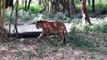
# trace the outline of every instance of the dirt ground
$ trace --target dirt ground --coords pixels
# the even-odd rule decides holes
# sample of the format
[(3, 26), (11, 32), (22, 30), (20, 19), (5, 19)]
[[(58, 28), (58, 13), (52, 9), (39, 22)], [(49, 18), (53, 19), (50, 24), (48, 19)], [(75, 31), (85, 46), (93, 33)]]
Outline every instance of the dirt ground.
[[(73, 44), (69, 44), (68, 46), (60, 45), (58, 42), (60, 41), (53, 41), (55, 42), (51, 41), (50, 43), (50, 40), (47, 44), (46, 40), (48, 39), (44, 39), (40, 41), (39, 41), (35, 38), (12, 38), (12, 41), (8, 42), (0, 42), (0, 60), (107, 60), (107, 55), (100, 53), (102, 52), (96, 51), (86, 51), (79, 48), (73, 46)], [(102, 35), (100, 33), (100, 36), (92, 35), (87, 35), (89, 37), (85, 37), (92, 40), (98, 39), (100, 40), (102, 39)], [(86, 36), (85, 34), (81, 34), (85, 36)], [(79, 35), (81, 35), (80, 33)]]

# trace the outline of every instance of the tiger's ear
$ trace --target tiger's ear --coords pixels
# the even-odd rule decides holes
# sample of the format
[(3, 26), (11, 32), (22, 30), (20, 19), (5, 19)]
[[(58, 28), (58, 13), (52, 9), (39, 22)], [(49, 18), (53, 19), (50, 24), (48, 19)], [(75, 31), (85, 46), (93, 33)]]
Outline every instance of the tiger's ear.
[(37, 21), (43, 21), (41, 19)]

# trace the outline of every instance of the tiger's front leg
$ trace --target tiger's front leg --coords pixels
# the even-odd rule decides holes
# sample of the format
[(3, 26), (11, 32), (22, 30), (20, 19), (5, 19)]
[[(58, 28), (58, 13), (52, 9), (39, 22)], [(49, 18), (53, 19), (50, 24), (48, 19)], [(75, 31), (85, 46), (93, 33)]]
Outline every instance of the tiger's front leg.
[(42, 33), (36, 38), (39, 39), (43, 36), (43, 33)]

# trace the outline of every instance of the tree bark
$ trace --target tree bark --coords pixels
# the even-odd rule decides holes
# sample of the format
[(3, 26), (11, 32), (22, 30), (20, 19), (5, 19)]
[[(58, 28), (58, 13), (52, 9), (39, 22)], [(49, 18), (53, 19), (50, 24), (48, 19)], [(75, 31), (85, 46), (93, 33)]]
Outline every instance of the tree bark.
[(82, 15), (83, 19), (84, 20), (90, 24), (91, 25), (92, 24), (88, 15), (86, 7), (86, 0), (80, 0), (81, 8)]
[[(44, 5), (44, 8), (50, 12), (54, 13), (62, 11), (63, 12), (67, 11), (68, 12), (68, 16), (73, 15), (75, 12), (74, 0), (42, 0)], [(41, 2), (40, 0), (39, 2)]]
[(92, 12), (95, 12), (95, 0), (92, 0)]
[[(1, 7), (0, 9), (0, 21), (1, 19)], [(1, 3), (2, 5), (1, 0), (0, 1), (0, 7), (2, 6)]]
[(28, 7), (27, 9), (29, 10), (30, 6), (30, 4), (32, 0), (29, 0)]
[(0, 23), (2, 24), (0, 24), (1, 30), (1, 36), (3, 39), (4, 35), (4, 20), (5, 8), (5, 0), (4, 0), (2, 1), (1, 1), (3, 6), (1, 8), (1, 19)]
[(25, 10), (27, 13), (27, 0), (25, 0)]
[(13, 0), (6, 0), (5, 4), (5, 8), (7, 8), (9, 5), (9, 7), (13, 7)]
[(73, 15), (75, 12), (74, 3), (73, 5), (74, 1), (75, 0), (69, 0), (69, 15)]
[(5, 39), (5, 41), (9, 41), (9, 37), (8, 39), (6, 32), (7, 33), (4, 27), (4, 22), (5, 10), (5, 6), (6, 0), (0, 0), (0, 31), (1, 29), (0, 34), (0, 36), (4, 42)]
[(17, 0), (16, 3), (16, 14), (14, 27), (17, 34), (18, 32), (17, 24), (18, 16), (18, 8), (19, 0)]
[(90, 7), (91, 3), (90, 5), (90, 0), (88, 0), (88, 4)]

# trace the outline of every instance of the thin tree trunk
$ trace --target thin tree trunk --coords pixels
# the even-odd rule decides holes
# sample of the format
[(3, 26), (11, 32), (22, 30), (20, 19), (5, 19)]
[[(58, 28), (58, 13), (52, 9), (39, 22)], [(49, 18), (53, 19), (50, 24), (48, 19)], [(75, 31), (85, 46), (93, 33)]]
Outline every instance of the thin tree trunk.
[(95, 0), (92, 0), (92, 12), (95, 12)]
[(27, 10), (29, 10), (30, 6), (30, 4), (32, 0), (29, 0), (28, 6)]
[[(3, 7), (2, 5), (1, 14), (2, 14), (1, 17), (1, 37), (3, 38), (4, 36), (4, 20), (5, 8), (5, 0), (3, 0), (2, 3)], [(4, 40), (5, 39), (3, 39), (3, 40)]]
[(91, 26), (91, 22), (87, 12), (86, 5), (86, 0), (80, 0), (81, 4), (80, 2), (81, 6), (81, 8), (83, 20), (84, 20), (90, 24)]
[(24, 5), (24, 0), (22, 0), (22, 5)]
[(2, 40), (9, 41), (9, 39), (6, 34), (7, 33), (4, 27), (4, 22), (5, 10), (5, 0), (0, 0), (0, 8), (1, 6), (0, 10), (0, 14), (1, 12), (0, 17), (0, 24), (1, 32), (1, 36)]
[(11, 17), (12, 19), (13, 9), (14, 11), (14, 6), (16, 6), (17, 2), (18, 1), (16, 1), (13, 7), (10, 15), (9, 24), (9, 33), (11, 33), (11, 23), (13, 23)]
[[(0, 21), (1, 19), (1, 7), (0, 9)], [(1, 3), (2, 5), (1, 0), (0, 1), (0, 7), (2, 6)]]
[[(2, 17), (1, 13), (2, 7), (2, 0), (0, 0), (0, 30), (2, 28), (1, 25)], [(1, 34), (1, 33), (0, 32), (0, 34)]]
[(27, 13), (27, 0), (25, 0), (25, 10)]
[(73, 0), (69, 0), (69, 14), (70, 16), (74, 14), (75, 13), (74, 4), (73, 6), (74, 1)]
[(72, 6), (72, 2), (73, 1), (69, 0), (69, 15), (72, 15), (73, 14), (72, 10), (73, 10)]
[(16, 9), (16, 15), (14, 27), (17, 34), (18, 32), (17, 26), (18, 14), (18, 7), (19, 1), (17, 0)]
[(90, 5), (90, 0), (88, 0), (88, 4), (90, 7), (91, 3)]
[(6, 0), (5, 4), (5, 8), (7, 8), (9, 5), (9, 7), (13, 7), (13, 0)]

